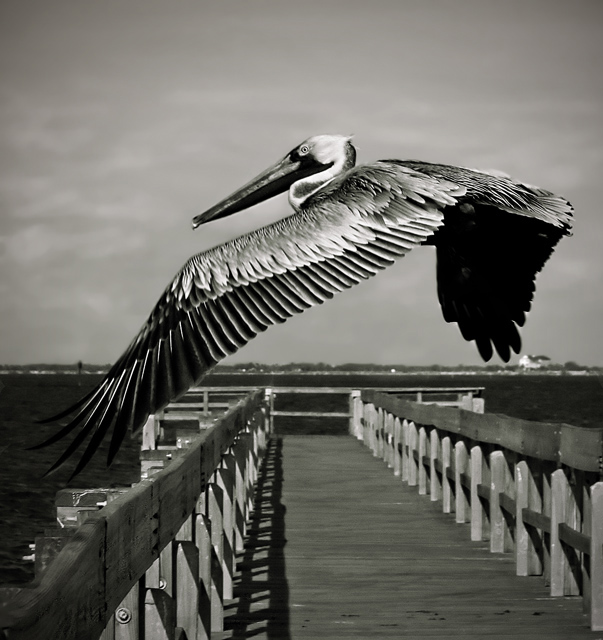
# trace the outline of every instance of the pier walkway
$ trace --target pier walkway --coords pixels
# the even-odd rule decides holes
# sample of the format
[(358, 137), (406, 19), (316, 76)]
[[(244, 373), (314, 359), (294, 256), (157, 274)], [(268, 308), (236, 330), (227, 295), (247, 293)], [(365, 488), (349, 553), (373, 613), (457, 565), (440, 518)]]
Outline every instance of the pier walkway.
[(551, 597), (542, 577), (515, 577), (513, 554), (490, 553), (488, 542), (469, 542), (468, 524), (457, 524), (450, 515), (395, 477), (361, 442), (349, 437), (325, 436), (286, 436), (272, 438), (258, 482), (256, 503), (243, 552), (238, 555), (234, 599), (225, 603), (224, 632), (214, 635), (218, 638), (322, 639), (337, 638), (393, 638), (558, 639), (603, 638), (603, 633), (590, 631), (580, 597)]

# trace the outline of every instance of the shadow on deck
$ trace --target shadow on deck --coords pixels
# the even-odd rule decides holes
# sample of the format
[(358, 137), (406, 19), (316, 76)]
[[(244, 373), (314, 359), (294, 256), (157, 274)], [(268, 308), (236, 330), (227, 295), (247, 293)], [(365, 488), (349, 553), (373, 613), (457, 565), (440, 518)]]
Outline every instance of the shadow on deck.
[(284, 640), (291, 638), (289, 627), (289, 592), (285, 569), (285, 518), (286, 508), (282, 503), (283, 477), (283, 439), (271, 439), (257, 483), (253, 515), (247, 530), (244, 552), (238, 556), (237, 567), (238, 576), (235, 585), (235, 599), (225, 607), (225, 637), (236, 639), (252, 638), (261, 634), (266, 638)]
[(225, 631), (218, 638), (318, 639), (339, 638), (537, 638), (558, 639), (601, 638), (601, 633), (591, 632), (579, 598), (550, 598), (542, 577), (516, 578), (512, 554), (491, 554), (487, 542), (469, 542), (467, 524), (458, 524), (431, 501), (394, 477), (386, 467), (355, 439), (343, 436), (287, 436), (271, 440), (258, 482), (255, 507), (243, 553), (238, 556), (235, 597), (225, 608)]

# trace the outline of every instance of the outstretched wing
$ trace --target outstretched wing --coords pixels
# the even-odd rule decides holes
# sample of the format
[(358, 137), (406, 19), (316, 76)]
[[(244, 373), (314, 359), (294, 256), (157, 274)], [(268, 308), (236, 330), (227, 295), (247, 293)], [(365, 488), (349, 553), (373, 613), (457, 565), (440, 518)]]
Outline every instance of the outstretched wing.
[(493, 353), (493, 346), (504, 361), (509, 361), (511, 349), (518, 354), (522, 348), (517, 326), (523, 326), (533, 298), (536, 274), (541, 270), (561, 237), (570, 232), (572, 207), (566, 200), (548, 191), (516, 182), (504, 176), (451, 166), (409, 161), (402, 164), (433, 178), (445, 179), (465, 188), (467, 193), (459, 199), (458, 205), (444, 209), (444, 224), (428, 242), (436, 246), (438, 296), (446, 322), (457, 322), (464, 339), (474, 340), (483, 359), (488, 362)]
[(308, 199), (303, 209), (287, 218), (191, 258), (174, 278), (133, 341), (98, 386), (74, 406), (44, 422), (72, 416), (69, 423), (39, 447), (48, 445), (79, 429), (73, 441), (49, 471), (59, 466), (80, 447), (89, 435), (90, 439), (73, 475), (81, 471), (113, 425), (108, 460), (110, 465), (127, 431), (142, 428), (149, 414), (157, 412), (200, 380), (219, 360), (236, 351), (272, 324), (279, 323), (379, 272), (432, 235), (443, 222), (442, 209), (453, 205), (466, 190), (441, 178), (425, 176), (409, 168), (377, 164), (355, 168)]

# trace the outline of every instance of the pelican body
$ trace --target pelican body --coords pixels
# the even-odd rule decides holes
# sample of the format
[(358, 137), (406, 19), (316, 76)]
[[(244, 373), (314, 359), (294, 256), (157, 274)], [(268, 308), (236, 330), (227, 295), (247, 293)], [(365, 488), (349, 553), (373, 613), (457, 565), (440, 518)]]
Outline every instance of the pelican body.
[(139, 333), (97, 387), (75, 405), (44, 422), (70, 417), (69, 423), (38, 447), (48, 445), (79, 428), (76, 436), (49, 472), (61, 465), (91, 436), (72, 476), (81, 471), (113, 425), (107, 464), (111, 463), (128, 431), (137, 432), (149, 417), (197, 383), (223, 358), (237, 351), (260, 332), (380, 272), (419, 244), (435, 245), (437, 260), (437, 290), (445, 321), (457, 323), (465, 340), (474, 341), (484, 361), (491, 358), (494, 348), (505, 362), (522, 348), (517, 327), (523, 325), (535, 291), (534, 281), (561, 237), (570, 233), (573, 209), (566, 200), (546, 190), (513, 181), (505, 175), (418, 161), (384, 160), (356, 166), (356, 151), (349, 136), (318, 134), (295, 147), (285, 157), (225, 199), (193, 219), (193, 228), (238, 212), (288, 190), (293, 215), (191, 257), (164, 291)]

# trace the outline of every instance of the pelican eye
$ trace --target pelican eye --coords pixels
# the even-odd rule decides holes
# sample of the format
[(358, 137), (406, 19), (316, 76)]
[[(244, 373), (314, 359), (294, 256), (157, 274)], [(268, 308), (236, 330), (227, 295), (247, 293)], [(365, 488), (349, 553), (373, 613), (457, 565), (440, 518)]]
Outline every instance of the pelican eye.
[(304, 144), (305, 145), (301, 145), (298, 151), (299, 155), (306, 155), (308, 154), (310, 150), (309, 146)]

